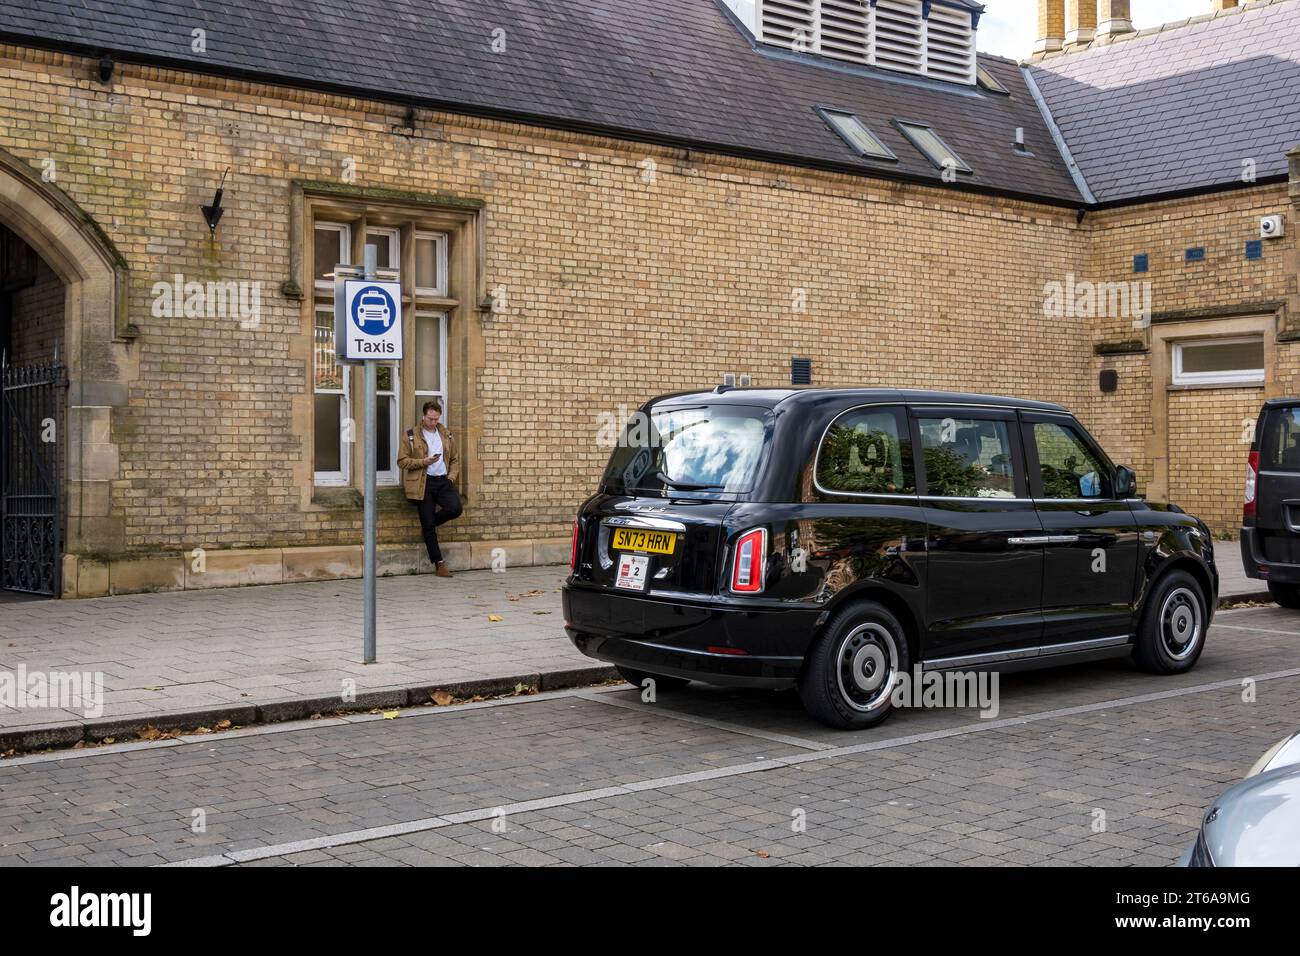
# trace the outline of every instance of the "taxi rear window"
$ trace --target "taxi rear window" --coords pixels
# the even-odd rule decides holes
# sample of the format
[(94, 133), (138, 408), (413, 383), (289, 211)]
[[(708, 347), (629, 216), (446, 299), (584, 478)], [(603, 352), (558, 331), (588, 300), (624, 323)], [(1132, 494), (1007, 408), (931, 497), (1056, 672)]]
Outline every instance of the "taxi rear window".
[(635, 413), (624, 428), (611, 455), (602, 484), (612, 494), (743, 493), (752, 490), (770, 423), (770, 411), (764, 407), (727, 404), (713, 405), (703, 404), (686, 406), (660, 406)]

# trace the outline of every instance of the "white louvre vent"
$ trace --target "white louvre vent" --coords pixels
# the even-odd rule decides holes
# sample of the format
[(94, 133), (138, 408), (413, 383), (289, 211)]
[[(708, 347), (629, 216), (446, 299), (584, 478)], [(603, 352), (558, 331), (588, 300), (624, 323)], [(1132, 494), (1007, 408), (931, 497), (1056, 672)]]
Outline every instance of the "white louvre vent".
[(819, 0), (759, 0), (761, 11), (762, 42), (783, 46), (796, 52), (816, 52), (816, 29)]
[(820, 0), (820, 51), (823, 55), (864, 64), (870, 63), (871, 53), (871, 8), (867, 0)]
[(876, 62), (880, 66), (905, 72), (924, 73), (924, 34), (925, 22), (922, 16), (922, 3), (918, 0), (878, 0), (876, 7)]
[(927, 72), (930, 76), (974, 84), (976, 67), (973, 32), (970, 28), (970, 15), (966, 12), (948, 7), (934, 5), (926, 24), (926, 44)]
[(801, 53), (811, 53), (845, 61), (973, 85), (976, 81), (975, 34), (973, 20), (976, 11), (966, 6), (916, 0), (829, 0), (756, 0), (758, 37), (763, 42)]

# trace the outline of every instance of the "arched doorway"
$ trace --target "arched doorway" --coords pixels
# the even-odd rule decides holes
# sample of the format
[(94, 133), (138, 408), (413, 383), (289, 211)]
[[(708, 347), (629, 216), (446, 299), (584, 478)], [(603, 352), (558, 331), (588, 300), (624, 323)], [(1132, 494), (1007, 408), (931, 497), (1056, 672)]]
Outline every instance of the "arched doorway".
[(55, 595), (77, 592), (76, 583), (62, 580), (66, 554), (120, 551), (125, 540), (121, 523), (112, 513), (112, 481), (118, 477), (117, 450), (112, 435), (113, 413), (124, 406), (133, 363), (129, 343), (135, 331), (125, 323), (126, 262), (97, 224), (53, 182), (19, 158), (0, 150), (0, 350), (3, 354), (0, 388), (0, 589)]
[(17, 234), (0, 223), (0, 591), (53, 595), (59, 590), (64, 529), (61, 489), (64, 472), (63, 445), (57, 439), (64, 429), (65, 369), (60, 360), (64, 328), (65, 284), (43, 258)]

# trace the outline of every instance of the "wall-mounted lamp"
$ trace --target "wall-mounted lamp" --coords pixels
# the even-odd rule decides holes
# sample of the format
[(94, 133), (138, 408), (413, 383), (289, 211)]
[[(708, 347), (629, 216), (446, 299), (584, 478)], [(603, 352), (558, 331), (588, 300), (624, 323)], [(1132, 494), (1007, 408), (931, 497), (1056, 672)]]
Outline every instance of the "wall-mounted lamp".
[(202, 205), (201, 209), (211, 234), (215, 236), (215, 231), (224, 211), (221, 205), (224, 188), (224, 182), (230, 168), (227, 167), (217, 188), (211, 205)]
[(98, 66), (98, 76), (101, 83), (107, 84), (111, 81), (115, 67), (114, 61), (110, 55), (106, 54), (101, 57)]

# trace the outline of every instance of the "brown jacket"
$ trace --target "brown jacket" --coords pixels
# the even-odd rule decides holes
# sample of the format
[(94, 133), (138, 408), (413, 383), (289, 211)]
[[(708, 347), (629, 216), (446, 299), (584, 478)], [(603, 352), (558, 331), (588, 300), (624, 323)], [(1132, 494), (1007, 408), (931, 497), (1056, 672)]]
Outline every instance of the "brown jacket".
[[(423, 435), (423, 424), (420, 422), (401, 433), (398, 466), (402, 470), (405, 494), (408, 499), (419, 501), (424, 498), (428, 466), (422, 462), (429, 456), (429, 449)], [(437, 427), (443, 446), (443, 459), (446, 465), (448, 478), (454, 483), (458, 483), (460, 465), (455, 440), (440, 422)]]

